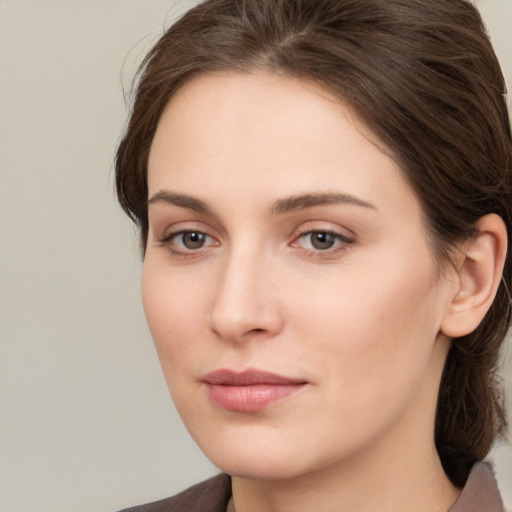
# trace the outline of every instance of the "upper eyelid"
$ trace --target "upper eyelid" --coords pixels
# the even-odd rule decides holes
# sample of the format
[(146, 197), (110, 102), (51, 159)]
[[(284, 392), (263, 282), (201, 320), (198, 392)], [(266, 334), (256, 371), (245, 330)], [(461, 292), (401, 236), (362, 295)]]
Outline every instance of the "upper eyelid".
[[(218, 238), (218, 230), (209, 226), (204, 224), (204, 222), (195, 220), (191, 221), (183, 220), (178, 220), (171, 223), (167, 223), (159, 228), (158, 223), (155, 223), (155, 226), (153, 230), (155, 237), (160, 239), (172, 237), (174, 235), (185, 232), (199, 232), (214, 238)], [(158, 233), (162, 233), (159, 236)]]
[(148, 217), (150, 231), (154, 233), (155, 238), (163, 238), (163, 233), (169, 233), (175, 231), (199, 231), (218, 238), (224, 231), (222, 223), (214, 218), (207, 218), (202, 214), (184, 210), (186, 209), (172, 209), (175, 211), (170, 211), (165, 209), (161, 209), (157, 206)]
[(327, 232), (341, 237), (347, 239), (354, 240), (356, 236), (355, 232), (344, 226), (329, 221), (315, 220), (310, 221), (306, 221), (294, 230), (294, 236), (295, 238), (305, 234), (312, 233)]
[[(203, 221), (193, 220), (189, 221), (185, 220), (178, 220), (175, 222), (159, 230), (157, 224), (153, 230), (155, 240), (162, 242), (168, 241), (182, 233), (191, 232), (200, 232), (218, 242), (225, 237), (226, 233), (222, 234), (225, 230), (221, 227), (213, 227), (209, 225), (205, 225)], [(289, 233), (289, 239), (288, 243), (292, 243), (301, 237), (311, 233), (329, 233), (347, 242), (354, 242), (356, 238), (355, 233), (350, 229), (335, 222), (324, 219), (312, 219), (302, 222)]]
[(187, 233), (200, 233), (216, 241), (216, 237), (215, 237), (204, 230), (199, 229), (187, 228), (172, 230), (166, 233), (161, 239), (161, 241), (169, 241), (178, 236)]
[(345, 234), (341, 232), (338, 230), (330, 228), (308, 228), (303, 230), (299, 230), (296, 236), (298, 237), (314, 233), (327, 233), (347, 239), (351, 239), (354, 237), (351, 235)]
[(334, 230), (324, 229), (309, 229), (299, 233), (293, 238), (292, 243), (296, 243), (296, 241), (308, 235), (311, 235), (317, 233), (327, 233), (336, 237), (343, 243), (350, 244), (354, 243), (355, 239), (351, 236), (348, 236), (344, 234)]

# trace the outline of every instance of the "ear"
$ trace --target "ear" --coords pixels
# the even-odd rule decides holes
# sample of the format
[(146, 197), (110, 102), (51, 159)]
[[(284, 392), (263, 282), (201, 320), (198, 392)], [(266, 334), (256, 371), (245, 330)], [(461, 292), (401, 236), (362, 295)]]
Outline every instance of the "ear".
[(452, 338), (464, 336), (470, 333), (476, 329), (489, 309), (493, 301), (500, 283), (507, 250), (507, 231), (503, 220), (497, 214), (489, 214), (479, 219), (475, 226), (477, 233), (461, 245), (460, 252), (456, 257), (457, 287), (452, 295), (441, 324), (441, 333)]

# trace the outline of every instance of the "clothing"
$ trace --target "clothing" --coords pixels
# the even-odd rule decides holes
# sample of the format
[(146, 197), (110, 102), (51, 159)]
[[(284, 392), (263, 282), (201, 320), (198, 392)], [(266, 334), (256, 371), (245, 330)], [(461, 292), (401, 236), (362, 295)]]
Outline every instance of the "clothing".
[[(229, 476), (222, 474), (194, 486), (173, 497), (144, 505), (127, 509), (119, 512), (225, 512), (231, 495), (231, 484)], [(447, 512), (506, 512), (494, 477), (489, 467), (483, 463), (478, 463), (473, 466), (467, 482), (459, 498)]]
[(229, 476), (225, 474), (221, 474), (217, 476), (191, 487), (172, 497), (161, 500), (151, 503), (127, 509), (119, 512), (225, 512), (231, 495), (231, 481)]
[(478, 463), (473, 466), (467, 482), (460, 496), (448, 512), (505, 512), (505, 508), (498, 489), (496, 481), (489, 467), (483, 463)]

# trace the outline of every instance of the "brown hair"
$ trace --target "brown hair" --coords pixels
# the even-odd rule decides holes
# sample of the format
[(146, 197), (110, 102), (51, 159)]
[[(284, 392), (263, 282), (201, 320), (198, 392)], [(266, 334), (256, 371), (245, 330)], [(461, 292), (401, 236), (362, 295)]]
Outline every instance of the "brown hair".
[(254, 0), (208, 0), (192, 9), (170, 27), (149, 53), (140, 67), (131, 117), (117, 153), (116, 172), (118, 198), (125, 211), (140, 227), (143, 248), (147, 240), (147, 164), (149, 151), (159, 118), (170, 97), (193, 76), (223, 70), (246, 72), (265, 70), (313, 81), (347, 103), (387, 146), (401, 167), (424, 208), (435, 253), (439, 262), (447, 262), (452, 244), (473, 234), (476, 220), (489, 213), (497, 213), (507, 224), (509, 247), (502, 282), (492, 307), (476, 331), (452, 342), (440, 388), (435, 429), (436, 445), (445, 470), (455, 485), (462, 486), (474, 461), (486, 457), (494, 439), (505, 430), (505, 417), (499, 383), (495, 373), (499, 350), (509, 325), (512, 270), (511, 248), (512, 218), (512, 144), (503, 76), (477, 10), (467, 0)]

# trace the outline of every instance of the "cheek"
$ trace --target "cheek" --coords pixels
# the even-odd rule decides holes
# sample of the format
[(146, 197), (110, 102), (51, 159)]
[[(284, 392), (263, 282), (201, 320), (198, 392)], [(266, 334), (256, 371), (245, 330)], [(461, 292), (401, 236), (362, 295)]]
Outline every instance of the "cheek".
[(205, 324), (199, 320), (204, 316), (204, 312), (208, 298), (207, 285), (202, 279), (196, 279), (192, 282), (182, 273), (170, 270), (148, 256), (144, 263), (142, 278), (142, 296), (145, 315), (164, 371), (169, 370), (168, 366), (182, 364), (192, 348), (195, 340), (200, 338), (198, 334)]
[(432, 261), (419, 261), (415, 265), (407, 261), (396, 261), (395, 265), (382, 272), (375, 265), (372, 272), (368, 266), (365, 272), (358, 273), (353, 268), (337, 279), (329, 279), (321, 290), (308, 286), (309, 290), (317, 290), (299, 299), (295, 298), (297, 315), (296, 322), (300, 327), (300, 336), (310, 340), (312, 345), (309, 356), (317, 360), (316, 366), (329, 367), (329, 375), (338, 375), (338, 383), (348, 389), (357, 390), (359, 394), (366, 389), (368, 394), (377, 389), (376, 397), (388, 389), (400, 387), (409, 381), (421, 379), (429, 360), (437, 334), (436, 318), (437, 314), (435, 276), (424, 271)]
[[(345, 292), (340, 296), (339, 287), (335, 287), (331, 300), (319, 299), (309, 317), (302, 319), (302, 335), (307, 336), (309, 350), (302, 353), (303, 364), (313, 368), (318, 379), (318, 399), (311, 406), (317, 418), (331, 418), (325, 424), (325, 435), (332, 438), (332, 442), (340, 446), (356, 448), (397, 422), (416, 402), (425, 403), (419, 398), (430, 386), (429, 368), (435, 337), (431, 322), (432, 301), (425, 296), (426, 288), (419, 290), (404, 283), (393, 280), (379, 282), (359, 280), (357, 287), (345, 279)], [(312, 303), (310, 295), (303, 306)]]

